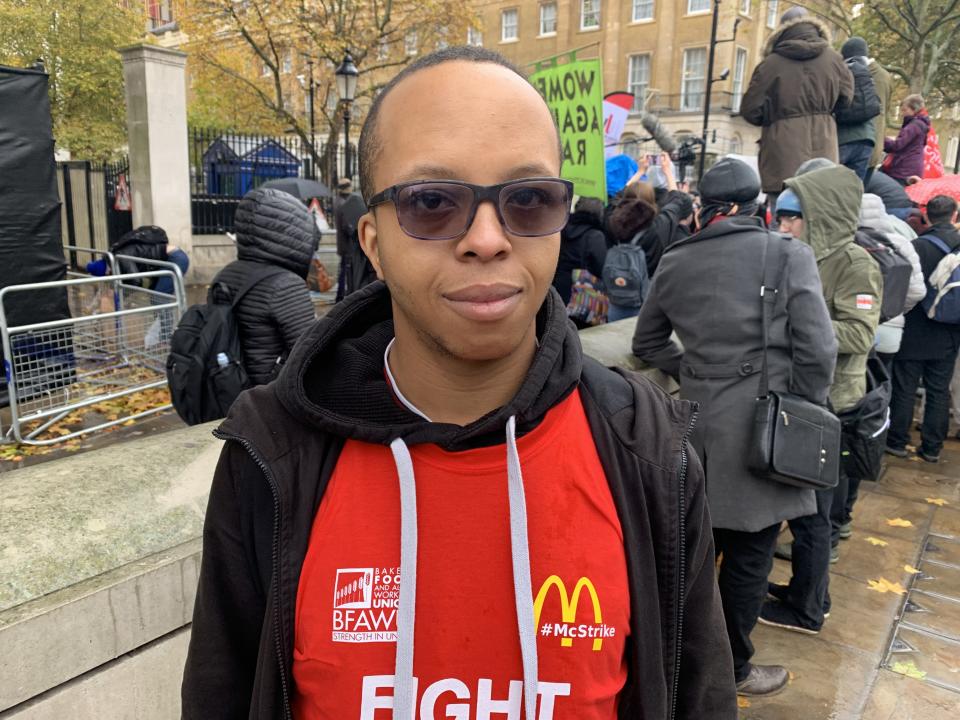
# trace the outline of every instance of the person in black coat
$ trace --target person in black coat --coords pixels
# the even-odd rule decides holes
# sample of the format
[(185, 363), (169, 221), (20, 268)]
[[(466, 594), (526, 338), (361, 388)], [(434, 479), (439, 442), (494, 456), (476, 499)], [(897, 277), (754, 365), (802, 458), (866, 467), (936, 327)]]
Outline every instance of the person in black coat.
[[(949, 387), (960, 348), (960, 326), (935, 321), (928, 318), (922, 302), (906, 314), (901, 346), (893, 362), (893, 388), (891, 404), (891, 422), (887, 440), (887, 452), (898, 457), (906, 457), (917, 387), (922, 379), (925, 390), (925, 407), (921, 430), (921, 442), (916, 454), (927, 462), (936, 463), (948, 432), (950, 399)], [(919, 257), (924, 278), (930, 291), (929, 278), (944, 257), (944, 252), (928, 239), (932, 236), (938, 238), (953, 252), (960, 248), (960, 235), (954, 225), (957, 220), (957, 201), (941, 194), (927, 202), (926, 214), (931, 227), (913, 243)]]
[(565, 229), (561, 232), (561, 243), (557, 269), (552, 283), (566, 304), (570, 301), (572, 286), (572, 271), (576, 269), (586, 269), (598, 278), (602, 277), (603, 265), (607, 250), (607, 238), (603, 226), (604, 205), (600, 200), (593, 198), (583, 198), (578, 201)]
[(277, 272), (262, 279), (241, 298), (235, 309), (243, 352), (243, 365), (253, 383), (262, 384), (269, 382), (299, 337), (315, 321), (315, 314), (305, 280), (319, 239), (313, 218), (303, 203), (292, 195), (275, 189), (256, 189), (247, 193), (237, 207), (235, 225), (238, 259), (222, 269), (211, 282), (211, 293), (224, 293), (229, 297), (246, 285), (255, 273), (262, 273), (264, 265), (273, 266)]

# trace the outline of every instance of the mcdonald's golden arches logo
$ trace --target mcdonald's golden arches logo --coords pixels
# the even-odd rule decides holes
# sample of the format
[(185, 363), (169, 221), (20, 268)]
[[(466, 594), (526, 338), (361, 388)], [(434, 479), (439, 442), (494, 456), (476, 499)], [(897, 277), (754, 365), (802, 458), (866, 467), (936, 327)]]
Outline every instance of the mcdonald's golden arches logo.
[[(604, 637), (613, 637), (615, 629), (603, 624), (601, 604), (595, 586), (587, 577), (580, 577), (573, 588), (572, 594), (568, 594), (564, 581), (558, 575), (552, 575), (541, 585), (534, 602), (535, 623), (542, 637), (561, 637), (561, 647), (572, 647), (574, 639), (585, 638), (593, 640), (592, 647), (593, 651), (600, 651)], [(561, 607), (561, 622), (545, 622), (541, 624), (542, 609), (547, 595), (555, 588), (558, 593)], [(578, 607), (584, 590), (589, 595), (593, 610), (593, 623), (578, 624), (576, 618)]]

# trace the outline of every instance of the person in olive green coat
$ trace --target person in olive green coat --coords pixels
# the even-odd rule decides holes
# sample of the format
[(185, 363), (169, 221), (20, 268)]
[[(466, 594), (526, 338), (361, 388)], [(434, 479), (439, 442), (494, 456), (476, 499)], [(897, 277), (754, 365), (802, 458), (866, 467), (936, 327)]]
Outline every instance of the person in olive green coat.
[(880, 315), (883, 281), (879, 268), (868, 252), (854, 243), (863, 191), (862, 184), (853, 172), (839, 165), (819, 169), (788, 179), (784, 185), (793, 190), (799, 198), (803, 212), (799, 233), (793, 233), (813, 248), (816, 257), (825, 299), (830, 313), (838, 343), (838, 358), (830, 399), (835, 411), (841, 412), (855, 405), (866, 392), (866, 365), (868, 355), (873, 346)]

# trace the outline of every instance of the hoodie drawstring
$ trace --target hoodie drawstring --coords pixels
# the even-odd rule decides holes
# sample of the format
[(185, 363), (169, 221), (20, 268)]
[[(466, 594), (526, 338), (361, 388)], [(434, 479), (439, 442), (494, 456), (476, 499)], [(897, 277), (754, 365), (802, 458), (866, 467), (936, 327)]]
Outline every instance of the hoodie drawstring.
[[(413, 720), (416, 716), (416, 693), (413, 677), (414, 633), (417, 573), (417, 535), (416, 485), (411, 457), (405, 443), (399, 437), (390, 444), (398, 474), (401, 498), (401, 575), (398, 617), (398, 638), (396, 648), (393, 720)], [(523, 673), (524, 720), (536, 720), (536, 707), (538, 684), (537, 638), (534, 617), (526, 507), (521, 467), (516, 441), (516, 419), (511, 415), (506, 426), (508, 488), (512, 566)]]

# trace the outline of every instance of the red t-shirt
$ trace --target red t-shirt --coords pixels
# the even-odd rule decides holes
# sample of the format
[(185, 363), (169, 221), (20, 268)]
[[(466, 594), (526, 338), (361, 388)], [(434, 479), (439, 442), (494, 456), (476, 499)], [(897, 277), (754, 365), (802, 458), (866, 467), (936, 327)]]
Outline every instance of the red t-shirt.
[[(417, 685), (417, 719), (522, 720), (523, 679), (512, 574), (505, 444), (455, 453), (428, 444), (410, 448), (416, 478), (419, 543), (414, 662)], [(518, 440), (527, 509), (532, 582), (538, 631), (539, 681), (538, 720), (614, 720), (618, 695), (626, 680), (625, 640), (629, 632), (629, 595), (622, 530), (579, 397), (578, 391), (550, 411), (538, 428)], [(301, 575), (297, 600), (293, 669), (295, 682), (294, 715), (298, 720), (391, 719), (400, 573), (400, 502), (397, 472), (389, 447), (349, 440), (345, 445), (315, 519)]]

